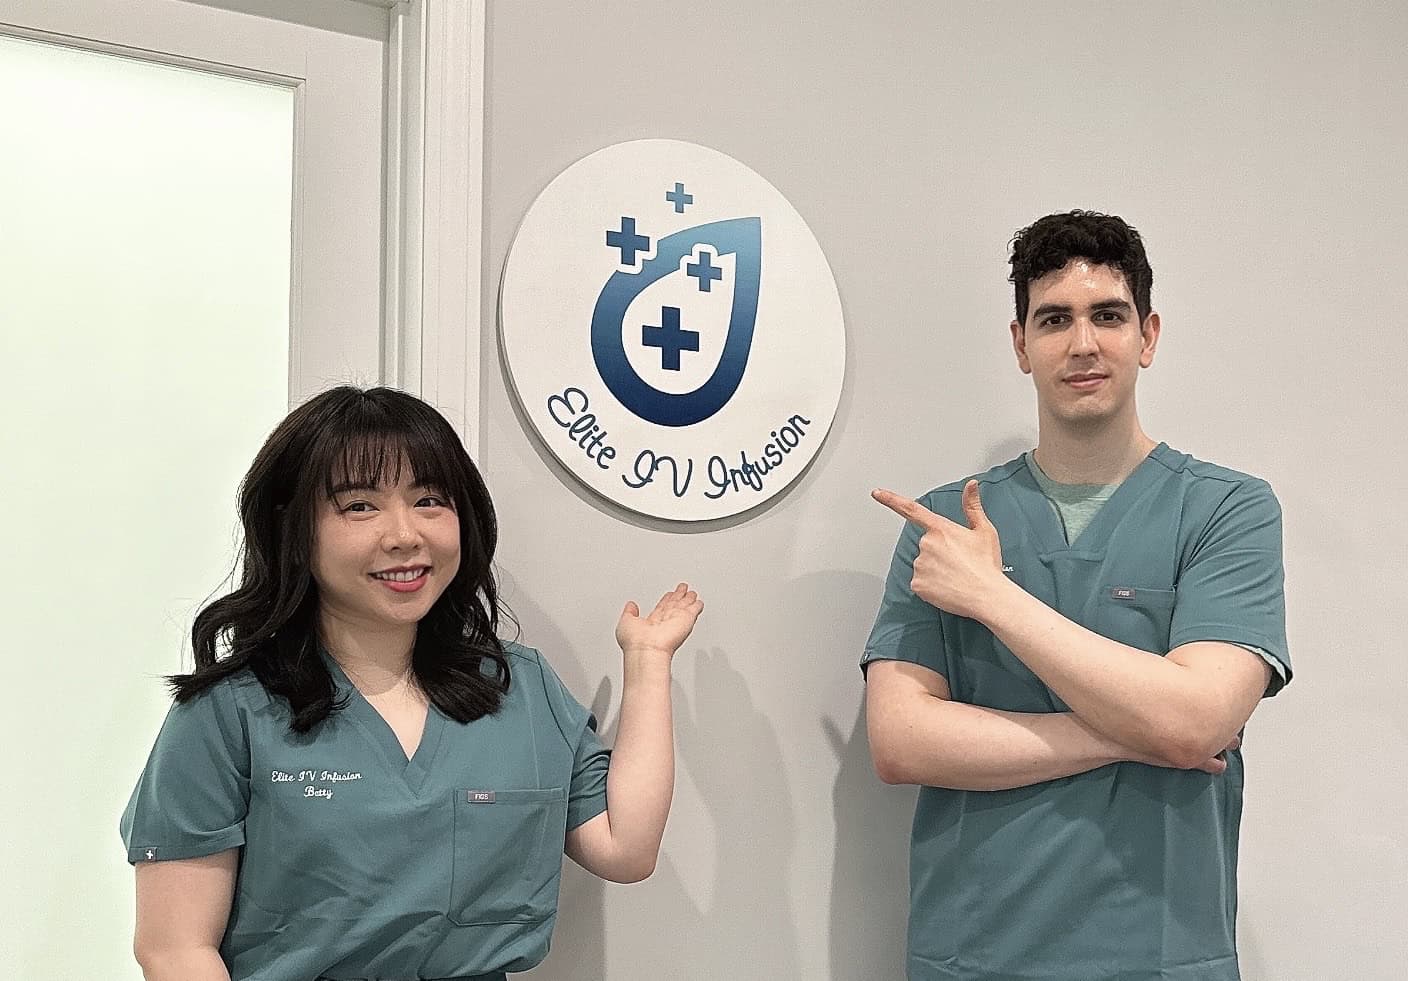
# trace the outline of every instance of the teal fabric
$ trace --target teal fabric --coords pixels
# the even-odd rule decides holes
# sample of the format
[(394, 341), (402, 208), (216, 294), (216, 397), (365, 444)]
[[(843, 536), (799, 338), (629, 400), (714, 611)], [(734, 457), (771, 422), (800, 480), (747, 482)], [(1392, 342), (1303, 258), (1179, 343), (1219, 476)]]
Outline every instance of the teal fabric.
[(565, 833), (605, 810), (609, 754), (594, 733), (595, 723), (536, 650), (509, 644), (512, 684), (499, 712), (466, 725), (452, 721), (431, 706), (421, 744), (409, 761), (389, 726), (330, 658), (326, 659), (346, 706), (304, 737), (289, 733), (286, 703), (270, 697), (249, 671), (233, 677), (171, 710), (120, 823), (130, 863), (195, 857), (242, 845), (238, 884), (221, 953), (234, 981), (498, 979), (506, 972), (527, 970), (545, 958), (555, 918)]
[[(1235, 981), (1239, 978), (1235, 947), (1236, 859), (1243, 784), (1243, 752), (1235, 751), (1223, 776), (1124, 763), (1008, 792), (967, 792), (921, 787), (913, 825), (908, 967), (910, 981)], [(1000, 532), (1004, 564), (1018, 584), (1053, 608), (1095, 632), (1157, 655), (1192, 641), (1221, 641), (1259, 647), (1291, 674), (1285, 634), (1280, 508), (1265, 481), (1200, 461), (1160, 444), (1116, 490), (1072, 545), (1034, 475), (1020, 457), (979, 476), (985, 511)], [(890, 658), (918, 663), (944, 676), (958, 701), (1017, 712), (1066, 712), (1062, 701), (978, 622), (937, 611), (909, 589), (920, 532), (908, 524), (899, 538), (880, 609), (861, 663)], [(920, 499), (931, 511), (963, 522), (960, 480)]]
[[(1120, 484), (1066, 484), (1056, 482), (1043, 472), (1031, 451), (1023, 455), (1031, 474), (1047, 497), (1062, 523), (1067, 543), (1075, 542)], [(1278, 690), (1286, 681), (1285, 669), (1279, 661), (1265, 651), (1252, 645), (1237, 644), (1262, 658), (1272, 669), (1274, 675), (1268, 684)]]

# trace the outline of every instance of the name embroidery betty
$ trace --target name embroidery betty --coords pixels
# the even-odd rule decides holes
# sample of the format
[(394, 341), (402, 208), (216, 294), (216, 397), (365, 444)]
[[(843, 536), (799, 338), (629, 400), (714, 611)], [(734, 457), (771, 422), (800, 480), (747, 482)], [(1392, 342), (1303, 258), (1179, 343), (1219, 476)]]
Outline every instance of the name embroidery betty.
[(330, 787), (321, 787), (314, 784), (331, 784), (364, 779), (359, 771), (344, 771), (308, 769), (301, 770), (296, 773), (275, 769), (271, 773), (271, 783), (293, 782), (305, 784), (302, 795), (306, 798), (332, 799), (334, 792)]

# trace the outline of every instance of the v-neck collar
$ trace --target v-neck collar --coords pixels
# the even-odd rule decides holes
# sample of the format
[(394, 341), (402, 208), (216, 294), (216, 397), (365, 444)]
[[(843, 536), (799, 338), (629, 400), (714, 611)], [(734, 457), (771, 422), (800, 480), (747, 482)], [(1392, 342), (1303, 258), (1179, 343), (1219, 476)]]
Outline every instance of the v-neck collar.
[(1064, 553), (1101, 553), (1113, 529), (1129, 511), (1129, 506), (1153, 486), (1162, 467), (1160, 460), (1172, 452), (1166, 443), (1160, 442), (1118, 486), (1097, 512), (1075, 542), (1068, 543), (1059, 516), (1055, 513), (1050, 500), (1040, 486), (1027, 463), (1025, 456), (1018, 458), (1014, 476), (1020, 489), (1019, 502), (1043, 554)]
[(391, 726), (352, 683), (340, 664), (324, 649), (319, 650), (333, 679), (338, 701), (346, 700), (341, 712), (358, 726), (380, 753), (389, 771), (400, 776), (412, 793), (419, 795), (431, 770), (442, 740), (446, 719), (433, 703), (428, 705), (423, 733), (415, 751), (409, 759)]

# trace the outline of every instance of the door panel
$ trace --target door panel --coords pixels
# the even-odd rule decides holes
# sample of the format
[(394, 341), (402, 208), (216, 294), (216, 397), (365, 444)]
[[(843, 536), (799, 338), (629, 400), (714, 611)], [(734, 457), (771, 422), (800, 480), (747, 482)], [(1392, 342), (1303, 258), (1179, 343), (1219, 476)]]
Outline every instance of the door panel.
[(0, 650), (13, 704), (0, 715), (0, 739), (11, 748), (0, 872), (0, 978), (141, 978), (132, 956), (132, 877), (117, 838), (117, 821), (169, 703), (160, 676), (189, 668), (189, 629), (194, 610), (223, 589), (234, 562), (235, 487), (261, 442), (292, 402), (342, 380), (373, 384), (381, 379), (383, 41), (168, 0), (34, 4), (0, 0), (0, 347), (11, 381), (0, 445), (6, 478), (0, 485), (9, 548), (0, 578), (5, 634)]

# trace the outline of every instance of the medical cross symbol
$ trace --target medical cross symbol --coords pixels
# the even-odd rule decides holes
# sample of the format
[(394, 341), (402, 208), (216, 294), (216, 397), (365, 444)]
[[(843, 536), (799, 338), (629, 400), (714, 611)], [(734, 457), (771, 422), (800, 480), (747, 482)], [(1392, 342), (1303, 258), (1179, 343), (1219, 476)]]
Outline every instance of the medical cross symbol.
[(712, 265), (711, 258), (708, 252), (701, 251), (699, 262), (685, 264), (687, 275), (696, 278), (698, 282), (698, 289), (703, 292), (710, 292), (712, 281), (723, 279), (723, 273), (720, 268)]
[(635, 219), (623, 216), (621, 220), (621, 229), (617, 231), (606, 231), (606, 246), (620, 249), (622, 265), (634, 266), (636, 253), (650, 248), (650, 238), (636, 233)]
[(662, 326), (644, 325), (642, 331), (642, 345), (649, 347), (655, 347), (661, 349), (661, 365), (664, 370), (675, 371), (681, 370), (680, 357), (681, 351), (686, 350), (693, 352), (699, 352), (699, 332), (681, 329), (680, 320), (680, 308), (662, 307)]
[(150, 861), (155, 859), (155, 850), (150, 848), (146, 850), (145, 855), (146, 859)]
[(694, 195), (686, 193), (684, 184), (676, 181), (673, 191), (665, 193), (665, 199), (674, 205), (674, 209), (677, 214), (682, 214), (688, 205), (692, 204), (694, 200)]

